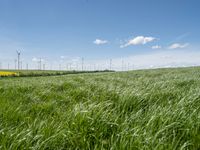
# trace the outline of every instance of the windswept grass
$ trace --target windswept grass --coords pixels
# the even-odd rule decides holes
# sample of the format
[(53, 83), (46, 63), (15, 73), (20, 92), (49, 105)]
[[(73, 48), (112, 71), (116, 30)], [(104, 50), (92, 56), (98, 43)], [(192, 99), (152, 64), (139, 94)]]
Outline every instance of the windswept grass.
[(34, 78), (4, 78), (0, 79), (0, 149), (53, 149), (51, 150), (60, 149), (115, 149), (132, 150), (153, 149), (157, 150), (188, 149), (200, 149), (200, 68), (186, 68), (184, 69), (167, 69), (149, 70), (115, 73), (82, 74), (63, 76), (40, 77)]

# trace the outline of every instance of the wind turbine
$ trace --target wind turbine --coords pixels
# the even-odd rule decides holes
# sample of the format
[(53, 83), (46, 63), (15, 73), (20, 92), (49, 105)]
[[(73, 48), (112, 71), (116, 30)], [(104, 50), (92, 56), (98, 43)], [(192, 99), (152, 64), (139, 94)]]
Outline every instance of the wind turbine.
[(20, 58), (21, 52), (20, 51), (16, 51), (18, 56), (17, 58), (18, 66), (18, 70), (20, 70)]
[(110, 59), (110, 72), (112, 69), (112, 59)]
[(84, 60), (83, 56), (81, 61), (82, 65), (82, 72), (84, 69)]

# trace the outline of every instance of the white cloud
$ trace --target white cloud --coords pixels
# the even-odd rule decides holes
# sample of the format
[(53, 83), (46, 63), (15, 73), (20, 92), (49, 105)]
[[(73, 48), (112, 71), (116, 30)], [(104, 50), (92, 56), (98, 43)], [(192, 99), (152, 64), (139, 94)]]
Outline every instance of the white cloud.
[(97, 45), (107, 44), (109, 42), (106, 40), (96, 39), (93, 43)]
[(75, 57), (70, 60), (74, 63), (81, 61), (81, 58), (79, 57)]
[(171, 45), (167, 48), (172, 49), (185, 48), (186, 47), (190, 44), (187, 43), (183, 44), (177, 43), (175, 43)]
[(145, 44), (153, 41), (157, 39), (153, 37), (151, 37), (138, 36), (134, 38), (129, 40), (128, 42), (123, 45), (119, 46), (122, 48), (132, 45), (144, 45)]
[(61, 59), (65, 59), (67, 57), (65, 56), (60, 56)]
[(33, 62), (37, 62), (39, 60), (35, 57), (33, 58), (32, 59)]
[(153, 47), (152, 45), (152, 49), (161, 49), (162, 47), (158, 45), (154, 45)]
[(34, 57), (33, 59), (32, 57), (32, 61), (35, 62), (41, 61), (44, 62), (46, 60), (43, 59)]

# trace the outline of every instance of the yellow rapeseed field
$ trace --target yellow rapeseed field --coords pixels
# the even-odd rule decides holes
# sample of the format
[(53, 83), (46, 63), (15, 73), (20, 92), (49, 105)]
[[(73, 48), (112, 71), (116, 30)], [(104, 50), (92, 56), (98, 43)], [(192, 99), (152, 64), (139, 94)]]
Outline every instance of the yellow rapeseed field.
[(0, 77), (9, 76), (17, 76), (17, 73), (13, 72), (0, 71)]

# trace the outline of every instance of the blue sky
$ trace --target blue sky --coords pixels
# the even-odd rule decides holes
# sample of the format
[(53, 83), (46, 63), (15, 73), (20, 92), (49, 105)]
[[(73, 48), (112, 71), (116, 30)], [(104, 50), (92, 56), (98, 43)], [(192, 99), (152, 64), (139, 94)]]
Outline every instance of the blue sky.
[[(200, 1), (198, 0), (41, 0), (0, 0), (0, 62), (5, 65), (16, 58), (16, 49), (22, 50), (23, 61), (28, 63), (32, 62), (41, 56), (45, 61), (57, 63), (63, 63), (70, 60), (74, 60), (79, 61), (79, 58), (83, 57), (87, 60), (98, 60), (98, 63), (112, 58), (119, 65), (116, 60), (123, 59), (128, 61), (130, 57), (141, 57), (151, 56), (151, 59), (159, 54), (159, 57), (166, 57), (163, 55), (170, 55), (171, 59), (168, 60), (165, 66), (173, 63), (178, 56), (187, 55), (192, 51), (195, 56), (199, 54), (200, 26)], [(185, 65), (187, 64), (196, 65), (200, 62), (188, 62), (193, 56), (192, 54), (191, 58), (183, 58), (188, 60), (181, 60), (179, 64)], [(155, 65), (160, 66), (161, 62), (157, 61)], [(135, 62), (128, 62), (134, 65)], [(148, 69), (148, 61), (146, 66)]]

